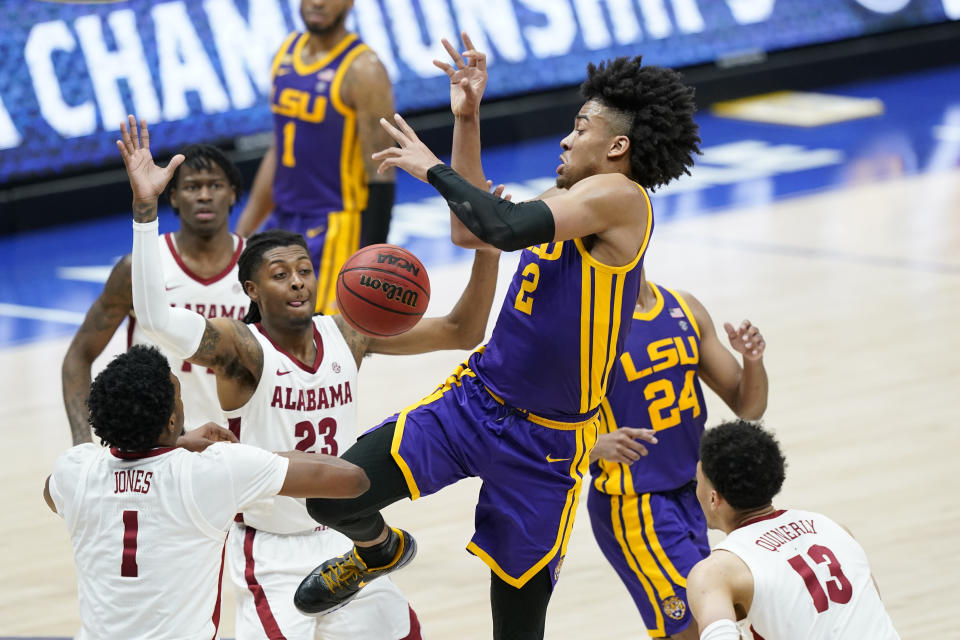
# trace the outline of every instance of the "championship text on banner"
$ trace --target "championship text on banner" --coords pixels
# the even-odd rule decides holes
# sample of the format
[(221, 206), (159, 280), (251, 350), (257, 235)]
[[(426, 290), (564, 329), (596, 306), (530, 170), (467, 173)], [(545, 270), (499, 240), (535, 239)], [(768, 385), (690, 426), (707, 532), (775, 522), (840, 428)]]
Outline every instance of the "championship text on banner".
[[(118, 164), (112, 135), (127, 113), (135, 113), (152, 125), (162, 154), (197, 141), (222, 141), (270, 130), (270, 61), (289, 31), (302, 29), (298, 0), (134, 0), (110, 4), (63, 4), (22, 0), (0, 2), (0, 172), (0, 184), (29, 177), (47, 176), (60, 170)], [(578, 84), (587, 63), (617, 56), (642, 54), (648, 63), (679, 67), (713, 61), (750, 59), (772, 51), (922, 25), (960, 19), (960, 0), (357, 0), (348, 24), (380, 55), (394, 82), (398, 109), (405, 112), (445, 107), (449, 82), (430, 60), (445, 57), (439, 38), (458, 40), (456, 33), (466, 29), (478, 47), (488, 52), (492, 72), (486, 95), (491, 98)]]

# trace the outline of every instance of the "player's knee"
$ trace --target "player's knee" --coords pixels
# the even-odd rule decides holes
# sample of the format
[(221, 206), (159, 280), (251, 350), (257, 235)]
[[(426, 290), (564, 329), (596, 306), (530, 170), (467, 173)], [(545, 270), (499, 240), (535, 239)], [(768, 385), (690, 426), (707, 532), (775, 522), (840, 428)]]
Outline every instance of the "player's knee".
[(307, 498), (306, 505), (309, 515), (319, 523), (327, 526), (333, 528), (342, 523), (344, 519), (347, 515), (347, 511), (343, 508), (343, 503), (348, 502), (345, 500), (341, 500), (318, 498)]

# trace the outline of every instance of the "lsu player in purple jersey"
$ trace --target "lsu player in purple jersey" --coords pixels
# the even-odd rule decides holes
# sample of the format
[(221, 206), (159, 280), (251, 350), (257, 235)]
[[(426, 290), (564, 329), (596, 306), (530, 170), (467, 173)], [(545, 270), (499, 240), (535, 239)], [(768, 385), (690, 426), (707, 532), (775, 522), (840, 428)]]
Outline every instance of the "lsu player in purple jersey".
[(686, 597), (686, 576), (695, 564), (708, 555), (707, 526), (694, 492), (699, 443), (707, 417), (700, 380), (715, 392), (739, 418), (758, 420), (766, 409), (768, 382), (762, 359), (766, 344), (758, 329), (745, 319), (736, 330), (730, 323), (723, 324), (732, 348), (744, 358), (742, 367), (719, 340), (709, 313), (694, 296), (644, 280), (633, 313), (624, 350), (614, 368), (612, 387), (601, 404), (598, 443), (590, 455), (592, 478), (588, 494), (588, 508), (596, 541), (632, 597), (651, 637), (691, 640), (698, 638)]
[(451, 79), (451, 105), (455, 118), (453, 168), (442, 164), (398, 114), (394, 125), (382, 123), (400, 145), (375, 154), (383, 170), (396, 166), (433, 185), (446, 199), (453, 215), (452, 237), (458, 245), (524, 251), (490, 340), (431, 394), (362, 437), (343, 457), (366, 469), (372, 489), (361, 498), (341, 501), (308, 500), (308, 508), (317, 520), (350, 536), (357, 546), (347, 554), (322, 564), (301, 583), (295, 602), (306, 613), (330, 612), (356, 596), (365, 583), (409, 563), (416, 545), (409, 533), (388, 527), (377, 510), (404, 497), (416, 499), (471, 475), (484, 480), (476, 511), (476, 532), (467, 549), (490, 566), (493, 625), (495, 638), (542, 638), (546, 609), (566, 550), (583, 478), (597, 434), (598, 411), (615, 361), (622, 350), (654, 220), (646, 190), (666, 183), (686, 172), (699, 148), (692, 91), (675, 72), (622, 58), (589, 69), (582, 90), (587, 100), (575, 118), (575, 130), (562, 140), (557, 186), (535, 201), (513, 204), (483, 192), (478, 110), (487, 77), (485, 55), (476, 51), (464, 33), (468, 62), (447, 42), (454, 65), (436, 62)]
[[(237, 262), (244, 245), (242, 238), (229, 232), (229, 215), (242, 189), (242, 177), (234, 163), (216, 146), (196, 143), (181, 150), (185, 160), (175, 172), (165, 192), (179, 221), (179, 229), (162, 237), (161, 255), (164, 262), (165, 285), (172, 304), (197, 311), (207, 316), (243, 318), (248, 300), (236, 278)], [(85, 401), (91, 380), (91, 366), (104, 350), (124, 320), (128, 320), (128, 345), (140, 341), (133, 312), (130, 256), (126, 255), (118, 262), (111, 272), (100, 295), (88, 311), (65, 356), (62, 368), (63, 394), (74, 445), (91, 441)], [(214, 377), (206, 368), (197, 368), (168, 356), (181, 381), (187, 426), (194, 427), (209, 421), (226, 425), (217, 401)]]
[(386, 242), (394, 196), (394, 172), (377, 173), (371, 154), (392, 142), (378, 124), (379, 117), (389, 117), (394, 109), (391, 85), (385, 69), (374, 52), (344, 25), (354, 0), (302, 0), (300, 10), (307, 32), (290, 34), (277, 52), (272, 65), (272, 85), (270, 101), (274, 127), (274, 140), (262, 161), (252, 187), (250, 197), (236, 228), (244, 238), (253, 233), (273, 210), (267, 228), (287, 229), (305, 235), (318, 279), (317, 311), (330, 315), (338, 312), (335, 301), (335, 282), (342, 263), (362, 245)]

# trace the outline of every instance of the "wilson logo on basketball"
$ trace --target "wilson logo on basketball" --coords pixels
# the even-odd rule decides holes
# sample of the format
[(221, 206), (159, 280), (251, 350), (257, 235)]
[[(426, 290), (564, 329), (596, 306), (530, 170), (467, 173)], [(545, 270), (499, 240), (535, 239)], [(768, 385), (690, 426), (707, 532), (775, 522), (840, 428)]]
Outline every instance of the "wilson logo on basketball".
[(415, 255), (398, 246), (386, 244), (368, 245), (354, 254), (344, 263), (337, 277), (336, 292), (337, 305), (344, 319), (350, 326), (364, 334), (372, 336), (387, 336), (398, 335), (415, 325), (427, 308), (430, 297), (430, 286), (427, 271)]
[(368, 275), (361, 274), (359, 278), (359, 286), (369, 288), (375, 290), (381, 290), (387, 300), (395, 300), (408, 307), (413, 308), (417, 308), (418, 296), (418, 292), (392, 283), (386, 282)]
[(409, 272), (415, 275), (419, 275), (420, 267), (400, 256), (382, 253), (377, 253), (377, 264), (386, 264), (396, 266)]

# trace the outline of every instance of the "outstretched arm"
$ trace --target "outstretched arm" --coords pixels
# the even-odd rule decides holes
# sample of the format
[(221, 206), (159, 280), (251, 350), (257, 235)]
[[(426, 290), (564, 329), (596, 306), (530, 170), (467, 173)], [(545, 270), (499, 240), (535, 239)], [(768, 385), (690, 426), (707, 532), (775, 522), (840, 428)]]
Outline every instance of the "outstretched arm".
[(759, 420), (765, 411), (768, 398), (768, 379), (763, 363), (765, 343), (758, 329), (745, 319), (736, 331), (730, 323), (723, 324), (732, 348), (743, 357), (742, 367), (731, 352), (723, 346), (716, 333), (711, 316), (700, 302), (691, 294), (679, 293), (689, 305), (701, 332), (699, 376), (712, 389), (737, 416), (746, 420)]
[(125, 256), (112, 270), (102, 292), (90, 308), (67, 350), (62, 367), (62, 383), (63, 397), (74, 445), (91, 442), (91, 438), (86, 401), (91, 381), (91, 367), (94, 361), (100, 355), (132, 308), (130, 256)]
[[(366, 352), (406, 355), (449, 349), (471, 349), (477, 346), (484, 338), (496, 288), (500, 254), (499, 250), (489, 247), (476, 250), (470, 278), (460, 298), (452, 310), (446, 316), (424, 318), (408, 331), (396, 336), (385, 338), (371, 338)], [(504, 185), (500, 184), (493, 191), (493, 195), (499, 197), (503, 195)], [(492, 187), (492, 182), (486, 181), (487, 188)], [(504, 198), (509, 201), (512, 197), (508, 193)]]
[(184, 157), (179, 154), (173, 157), (167, 167), (161, 168), (154, 163), (149, 148), (149, 134), (146, 123), (142, 121), (138, 132), (135, 118), (129, 115), (130, 131), (124, 123), (121, 128), (122, 139), (117, 142), (127, 170), (133, 192), (134, 230), (131, 276), (133, 304), (139, 324), (151, 339), (175, 356), (212, 369), (220, 376), (235, 377), (244, 371), (258, 379), (262, 365), (262, 351), (246, 326), (235, 320), (219, 318), (208, 320), (191, 311), (171, 307), (167, 302), (162, 273), (157, 269), (160, 263), (157, 217), (157, 203), (159, 195)]
[(496, 287), (499, 258), (499, 251), (477, 250), (470, 279), (460, 298), (450, 313), (442, 317), (423, 318), (413, 328), (399, 335), (388, 337), (373, 337), (365, 335), (352, 327), (339, 315), (335, 316), (335, 320), (359, 367), (364, 356), (369, 353), (381, 353), (397, 355), (410, 355), (448, 349), (471, 349), (483, 340)]
[[(484, 336), (496, 288), (500, 252), (495, 249), (477, 249), (470, 278), (460, 298), (450, 313), (442, 317), (430, 317), (420, 320), (413, 328), (397, 336), (378, 338), (365, 335), (352, 327), (339, 315), (334, 318), (359, 367), (364, 356), (369, 353), (383, 353), (397, 355), (408, 355), (448, 349), (471, 349), (481, 342)], [(493, 192), (498, 196), (502, 194), (504, 186), (499, 184)], [(488, 180), (488, 187), (493, 185)]]
[(446, 316), (424, 318), (407, 332), (387, 338), (371, 338), (368, 348), (368, 353), (382, 353), (398, 355), (416, 354), (448, 349), (473, 349), (483, 340), (496, 288), (500, 252), (496, 250), (481, 250), (476, 251), (470, 279), (454, 308)]
[(289, 460), (286, 477), (278, 495), (300, 498), (320, 497), (337, 498), (351, 498), (361, 495), (369, 488), (370, 482), (364, 470), (356, 465), (335, 456), (297, 451), (289, 451), (276, 454)]
[[(479, 109), (482, 96), (487, 81), (486, 58), (484, 53), (477, 51), (465, 31), (460, 34), (467, 50), (463, 57), (449, 41), (442, 39), (443, 45), (454, 64), (434, 60), (433, 64), (445, 72), (450, 80), (450, 102), (454, 120), (451, 167), (473, 185), (479, 187), (486, 183), (482, 166)], [(455, 245), (467, 248), (482, 248), (491, 246), (474, 235), (451, 209), (450, 213), (451, 239)]]
[(379, 172), (397, 166), (419, 179), (428, 182), (445, 198), (456, 217), (480, 240), (506, 251), (518, 250), (536, 244), (573, 239), (610, 232), (609, 241), (620, 248), (617, 258), (632, 259), (640, 248), (646, 233), (649, 206), (642, 190), (621, 173), (602, 173), (582, 179), (571, 188), (539, 200), (514, 204), (477, 188), (450, 167), (441, 163), (399, 114), (394, 114), (396, 127), (381, 119), (381, 124), (399, 144), (374, 154), (375, 159), (381, 160)]

